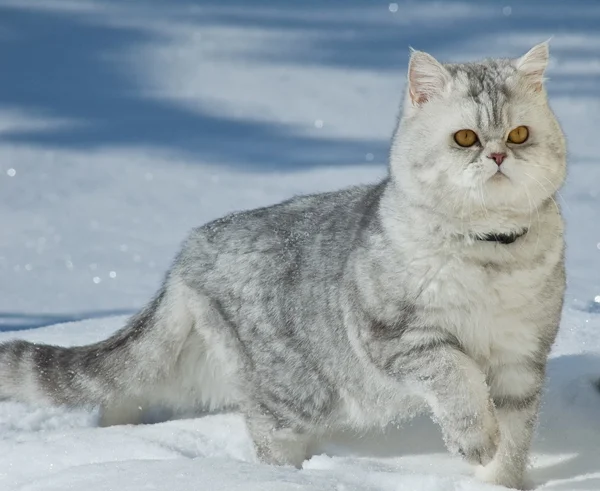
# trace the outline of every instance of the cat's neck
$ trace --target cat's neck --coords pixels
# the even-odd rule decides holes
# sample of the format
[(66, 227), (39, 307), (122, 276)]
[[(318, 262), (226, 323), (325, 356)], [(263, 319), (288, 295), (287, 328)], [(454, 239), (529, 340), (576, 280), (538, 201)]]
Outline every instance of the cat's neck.
[(503, 209), (490, 210), (485, 208), (469, 210), (468, 214), (454, 214), (439, 207), (429, 206), (425, 203), (410, 199), (410, 197), (390, 181), (380, 203), (380, 212), (384, 226), (392, 238), (397, 237), (397, 240), (433, 241), (435, 242), (453, 240), (472, 242), (497, 236), (501, 244), (505, 237), (515, 236), (515, 240), (530, 230), (536, 230), (545, 222), (555, 222), (554, 215), (558, 217), (559, 212), (553, 200), (549, 199), (535, 210)]

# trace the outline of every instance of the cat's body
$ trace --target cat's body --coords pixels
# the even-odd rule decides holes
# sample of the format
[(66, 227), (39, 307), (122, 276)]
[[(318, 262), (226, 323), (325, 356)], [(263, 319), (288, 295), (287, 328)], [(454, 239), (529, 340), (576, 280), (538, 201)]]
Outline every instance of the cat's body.
[[(564, 288), (562, 220), (552, 196), (564, 178), (564, 141), (541, 88), (540, 57), (547, 59), (547, 48), (542, 44), (516, 62), (442, 66), (423, 53), (415, 53), (411, 62), (407, 103), (391, 153), (390, 176), (379, 184), (295, 199), (272, 207), (230, 215), (192, 231), (156, 298), (119, 333), (98, 345), (69, 349), (14, 342), (0, 346), (0, 395), (28, 401), (103, 406), (103, 424), (138, 422), (143, 409), (156, 404), (177, 407), (238, 408), (244, 413), (260, 458), (266, 462), (301, 465), (311, 438), (339, 428), (368, 429), (428, 407), (441, 426), (449, 448), (484, 466), (478, 471), (484, 480), (513, 487), (521, 487), (548, 354), (558, 327)], [(436, 133), (451, 135), (462, 128), (476, 128), (482, 150), (461, 147)], [(505, 142), (507, 131), (520, 125), (528, 126), (531, 140), (519, 147)], [(463, 90), (466, 98), (453, 110), (444, 93)], [(487, 152), (505, 152), (503, 168), (486, 158)], [(453, 115), (435, 116), (436, 107)], [(428, 118), (437, 122), (426, 131)]]

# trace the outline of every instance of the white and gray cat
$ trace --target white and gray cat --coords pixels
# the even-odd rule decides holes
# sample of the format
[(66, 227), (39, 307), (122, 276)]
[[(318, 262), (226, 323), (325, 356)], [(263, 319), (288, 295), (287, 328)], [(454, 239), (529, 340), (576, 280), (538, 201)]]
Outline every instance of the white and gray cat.
[(408, 90), (391, 149), (389, 176), (378, 184), (293, 199), (271, 207), (233, 214), (195, 229), (184, 244), (156, 297), (110, 339), (90, 346), (66, 348), (15, 341), (0, 345), (0, 396), (33, 403), (101, 406), (101, 424), (136, 423), (145, 408), (160, 404), (173, 407), (238, 408), (244, 415), (261, 462), (301, 466), (311, 440), (337, 428), (367, 429), (428, 408), (441, 428), (448, 448), (478, 466), (477, 475), (484, 481), (517, 488), (522, 487), (549, 351), (557, 332), (565, 288), (563, 224), (554, 196), (565, 178), (565, 141), (547, 100), (542, 78), (549, 58), (545, 42), (518, 59), (493, 59), (475, 63), (441, 64), (425, 52), (412, 52), (408, 72)]

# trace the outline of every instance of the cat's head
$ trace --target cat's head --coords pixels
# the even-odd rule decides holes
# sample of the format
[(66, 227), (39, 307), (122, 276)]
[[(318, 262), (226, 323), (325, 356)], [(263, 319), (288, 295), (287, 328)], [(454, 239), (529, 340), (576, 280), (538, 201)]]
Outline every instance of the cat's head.
[(402, 115), (392, 147), (391, 169), (394, 179), (411, 199), (449, 215), (469, 218), (472, 214), (512, 212), (527, 212), (534, 210), (553, 195), (565, 178), (566, 152), (563, 134), (548, 104), (543, 82), (549, 54), (547, 43), (542, 43), (518, 59), (491, 59), (476, 63), (442, 64), (425, 52), (413, 51), (409, 64), (407, 93)]

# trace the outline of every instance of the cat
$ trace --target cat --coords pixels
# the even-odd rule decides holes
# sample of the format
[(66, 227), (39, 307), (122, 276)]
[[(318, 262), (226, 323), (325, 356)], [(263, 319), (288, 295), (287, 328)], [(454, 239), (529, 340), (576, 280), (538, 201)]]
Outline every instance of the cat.
[(566, 176), (566, 152), (563, 134), (548, 102), (543, 79), (549, 56), (548, 43), (539, 44), (517, 59), (490, 59), (473, 63), (443, 64), (425, 52), (411, 51), (406, 93), (399, 122), (392, 140), (388, 174), (381, 182), (328, 193), (297, 197), (273, 206), (231, 214), (191, 231), (155, 298), (110, 339), (88, 346), (68, 348), (13, 341), (0, 345), (0, 396), (26, 402), (101, 407), (100, 425), (138, 423), (147, 407), (159, 405), (217, 410), (231, 407), (243, 413), (260, 462), (301, 466), (311, 442), (333, 430), (348, 428), (360, 431), (427, 410), (440, 426), (448, 449), (476, 465), (475, 474), (483, 481), (516, 488), (525, 487), (529, 451), (539, 405), (548, 354), (557, 333), (565, 286), (563, 223), (554, 196)]

